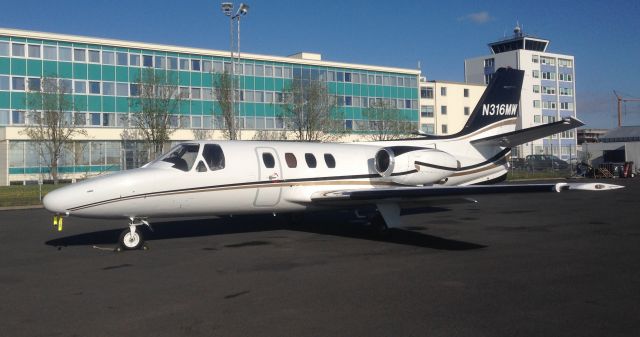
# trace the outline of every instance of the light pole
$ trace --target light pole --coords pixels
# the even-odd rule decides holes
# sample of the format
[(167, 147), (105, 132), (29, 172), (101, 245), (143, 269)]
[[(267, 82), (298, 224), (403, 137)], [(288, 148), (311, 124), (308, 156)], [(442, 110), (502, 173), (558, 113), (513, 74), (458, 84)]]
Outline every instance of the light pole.
[[(236, 93), (235, 89), (236, 81), (235, 75), (236, 73), (235, 69), (234, 46), (234, 36), (233, 32), (234, 20), (237, 21), (237, 38), (236, 42), (237, 52), (237, 61), (240, 65), (240, 21), (241, 17), (247, 14), (249, 9), (248, 5), (241, 3), (234, 14), (234, 4), (230, 2), (223, 2), (221, 5), (221, 9), (224, 15), (228, 16), (230, 19), (230, 48), (232, 88), (231, 99), (231, 112), (234, 117), (233, 122), (235, 124), (235, 115), (233, 110), (235, 109), (235, 99)], [(238, 103), (238, 116), (240, 113), (240, 103)], [(240, 88), (239, 77), (238, 79), (238, 89)], [(236, 131), (236, 126), (234, 125), (232, 130)]]

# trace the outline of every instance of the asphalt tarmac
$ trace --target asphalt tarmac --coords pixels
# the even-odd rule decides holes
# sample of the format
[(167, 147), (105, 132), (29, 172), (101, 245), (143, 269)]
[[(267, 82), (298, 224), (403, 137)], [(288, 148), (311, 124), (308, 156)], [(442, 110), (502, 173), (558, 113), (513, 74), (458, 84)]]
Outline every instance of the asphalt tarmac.
[(0, 212), (0, 336), (640, 336), (640, 180), (608, 180), (628, 187), (618, 191), (488, 196), (477, 197), (479, 203), (424, 209), (429, 213), (404, 215), (407, 228), (393, 231), (390, 238), (382, 241), (341, 212), (308, 214), (296, 225), (284, 225), (283, 217), (261, 216), (154, 222), (154, 232), (148, 235), (148, 250), (115, 253), (116, 241), (126, 222), (67, 218), (61, 234), (51, 227), (51, 215), (41, 209)]

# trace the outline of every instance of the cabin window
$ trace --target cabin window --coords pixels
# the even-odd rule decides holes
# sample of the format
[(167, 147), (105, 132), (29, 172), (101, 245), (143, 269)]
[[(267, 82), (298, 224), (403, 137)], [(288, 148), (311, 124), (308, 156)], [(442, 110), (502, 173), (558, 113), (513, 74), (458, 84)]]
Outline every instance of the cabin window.
[(199, 172), (207, 172), (208, 170), (204, 163), (201, 161), (199, 161), (199, 162), (196, 169), (198, 173)]
[(285, 153), (285, 159), (286, 163), (289, 168), (296, 168), (297, 166), (297, 160), (294, 154), (292, 153)]
[(161, 160), (166, 162), (173, 163), (173, 167), (180, 170), (185, 171), (185, 172), (191, 170), (195, 162), (199, 149), (199, 144), (182, 144), (172, 149), (174, 150), (169, 153)]
[(210, 170), (214, 171), (217, 170), (224, 169), (225, 165), (225, 159), (224, 154), (220, 146), (216, 144), (205, 144), (204, 147), (203, 153), (202, 155)]
[(333, 156), (333, 155), (326, 153), (324, 156), (325, 162), (328, 168), (335, 168), (336, 164), (335, 159)]
[(314, 155), (310, 153), (306, 153), (305, 156), (305, 160), (309, 168), (314, 168), (317, 166), (317, 162), (315, 157)]
[(275, 160), (272, 154), (268, 153), (263, 153), (262, 156), (263, 162), (266, 168), (274, 168), (275, 166)]

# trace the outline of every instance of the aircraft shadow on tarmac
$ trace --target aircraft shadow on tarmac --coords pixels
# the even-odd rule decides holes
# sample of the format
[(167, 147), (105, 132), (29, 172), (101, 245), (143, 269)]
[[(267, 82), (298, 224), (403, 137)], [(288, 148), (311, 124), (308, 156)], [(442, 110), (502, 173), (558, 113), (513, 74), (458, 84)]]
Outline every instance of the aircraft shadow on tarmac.
[[(358, 221), (348, 217), (342, 212), (318, 212), (308, 213), (293, 221), (287, 216), (257, 215), (241, 216), (207, 219), (159, 221), (151, 223), (154, 230), (150, 231), (145, 227), (139, 227), (143, 232), (145, 240), (149, 241), (182, 238), (280, 230), (288, 230), (368, 240), (389, 242), (399, 244), (442, 250), (468, 250), (484, 248), (487, 246), (474, 243), (448, 239), (421, 233), (414, 230), (421, 230), (426, 228), (418, 226), (390, 229), (386, 235), (382, 236), (373, 233), (369, 227)], [(56, 247), (103, 245), (117, 245), (119, 236), (125, 228), (96, 231), (49, 240), (44, 244)], [(427, 212), (436, 212), (449, 211), (448, 209), (430, 208)]]

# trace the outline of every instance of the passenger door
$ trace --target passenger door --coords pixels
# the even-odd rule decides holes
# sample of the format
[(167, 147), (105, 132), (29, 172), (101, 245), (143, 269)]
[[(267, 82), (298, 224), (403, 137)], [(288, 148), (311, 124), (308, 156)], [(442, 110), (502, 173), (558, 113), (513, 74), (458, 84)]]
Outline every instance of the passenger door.
[(275, 148), (260, 147), (256, 149), (257, 159), (259, 163), (259, 179), (260, 184), (257, 190), (254, 206), (259, 207), (265, 207), (274, 206), (279, 202), (281, 195), (281, 187), (279, 182), (283, 180), (281, 165)]

